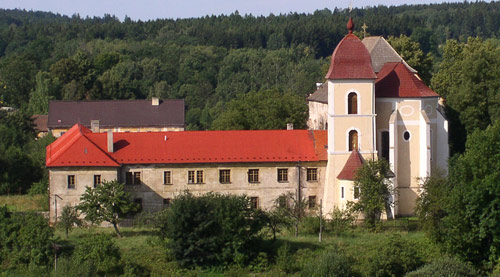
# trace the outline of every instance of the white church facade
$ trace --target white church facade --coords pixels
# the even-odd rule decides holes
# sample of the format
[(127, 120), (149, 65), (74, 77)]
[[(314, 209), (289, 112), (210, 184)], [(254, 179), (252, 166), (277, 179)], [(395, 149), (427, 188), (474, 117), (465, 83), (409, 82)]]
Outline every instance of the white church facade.
[(294, 193), (308, 200), (310, 209), (323, 202), (323, 214), (328, 215), (334, 207), (344, 208), (348, 201), (356, 201), (353, 184), (355, 172), (366, 160), (384, 158), (388, 160), (394, 173), (393, 184), (397, 190), (395, 207), (388, 216), (414, 214), (415, 199), (420, 192), (422, 179), (434, 173), (436, 169), (447, 170), (448, 148), (448, 127), (437, 95), (422, 82), (416, 71), (407, 64), (382, 37), (368, 37), (362, 41), (352, 33), (354, 27), (351, 19), (348, 24), (348, 33), (334, 50), (326, 81), (308, 98), (309, 112), (308, 130), (201, 131), (157, 132), (94, 132), (80, 124), (76, 124), (47, 148), (46, 166), (49, 170), (50, 219), (54, 223), (65, 205), (77, 205), (86, 187), (97, 186), (104, 180), (116, 180), (125, 183), (135, 202), (141, 204), (144, 211), (157, 211), (169, 205), (170, 201), (187, 189), (197, 195), (209, 192), (243, 194), (250, 196), (254, 208), (271, 209), (283, 193)]

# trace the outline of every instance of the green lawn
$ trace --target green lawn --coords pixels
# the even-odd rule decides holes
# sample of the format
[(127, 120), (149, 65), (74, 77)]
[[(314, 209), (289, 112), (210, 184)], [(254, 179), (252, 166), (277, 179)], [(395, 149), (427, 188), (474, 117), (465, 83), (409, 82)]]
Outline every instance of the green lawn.
[(4, 195), (0, 197), (0, 206), (6, 205), (11, 211), (20, 212), (37, 211), (35, 212), (44, 211), (48, 211), (48, 195)]

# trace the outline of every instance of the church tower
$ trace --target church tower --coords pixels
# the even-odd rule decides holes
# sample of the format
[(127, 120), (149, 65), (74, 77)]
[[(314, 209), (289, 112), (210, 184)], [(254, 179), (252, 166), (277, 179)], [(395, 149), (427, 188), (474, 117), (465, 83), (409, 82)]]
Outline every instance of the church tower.
[(351, 17), (347, 24), (348, 33), (339, 43), (333, 53), (329, 70), (326, 76), (328, 89), (328, 159), (325, 188), (323, 197), (325, 213), (329, 213), (335, 207), (343, 209), (348, 201), (356, 199), (356, 189), (353, 185), (354, 172), (362, 163), (364, 159), (376, 159), (376, 144), (375, 83), (377, 77), (372, 67), (371, 57), (367, 49), (358, 37), (353, 34), (354, 24)]

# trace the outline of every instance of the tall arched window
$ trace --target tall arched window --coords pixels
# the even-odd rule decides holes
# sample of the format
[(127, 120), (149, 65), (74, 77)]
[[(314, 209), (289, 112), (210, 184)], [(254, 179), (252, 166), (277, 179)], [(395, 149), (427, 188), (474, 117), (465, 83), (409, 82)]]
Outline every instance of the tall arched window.
[(352, 129), (349, 133), (349, 151), (358, 150), (358, 135), (357, 131), (353, 130)]
[(357, 100), (357, 94), (353, 92), (350, 92), (348, 96), (348, 114), (356, 114), (358, 113)]

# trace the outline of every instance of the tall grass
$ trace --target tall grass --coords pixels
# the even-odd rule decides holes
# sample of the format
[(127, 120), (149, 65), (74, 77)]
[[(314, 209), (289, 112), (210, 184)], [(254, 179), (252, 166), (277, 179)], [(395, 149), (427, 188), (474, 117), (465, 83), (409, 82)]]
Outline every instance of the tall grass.
[(11, 211), (18, 212), (26, 212), (33, 211), (37, 212), (42, 211), (48, 211), (49, 204), (48, 201), (48, 196), (40, 194), (38, 195), (6, 195), (0, 196), (0, 206), (6, 205)]

